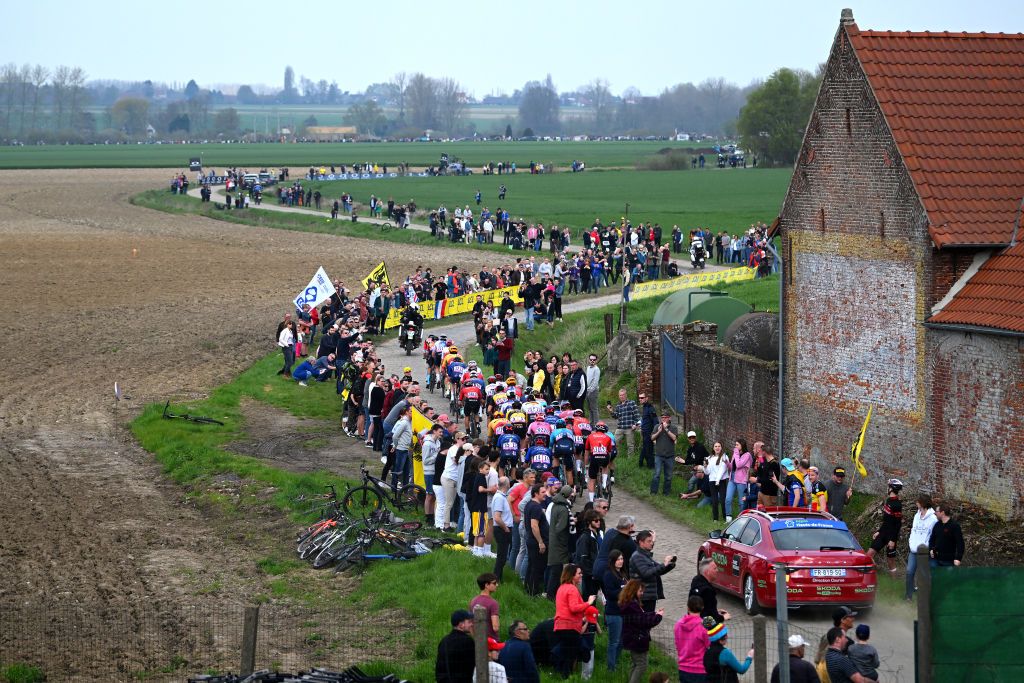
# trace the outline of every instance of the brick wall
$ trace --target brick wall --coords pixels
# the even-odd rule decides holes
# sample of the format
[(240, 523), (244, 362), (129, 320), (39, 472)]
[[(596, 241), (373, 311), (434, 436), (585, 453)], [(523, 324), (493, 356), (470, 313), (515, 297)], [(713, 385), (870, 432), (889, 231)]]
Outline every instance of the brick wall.
[(708, 444), (720, 439), (728, 448), (736, 438), (745, 438), (749, 444), (759, 440), (773, 443), (776, 438), (777, 420), (778, 373), (777, 364), (738, 353), (717, 344), (717, 325), (699, 323), (676, 326), (653, 326), (639, 337), (636, 344), (636, 359), (638, 390), (652, 396), (655, 404), (661, 405), (661, 384), (681, 379), (661, 377), (661, 354), (662, 334), (666, 334), (686, 355), (685, 383), (687, 412), (683, 420), (686, 429), (701, 429)]
[(687, 384), (687, 406), (686, 429), (702, 429), (708, 447), (715, 441), (721, 441), (728, 452), (737, 438), (744, 438), (749, 446), (758, 440), (774, 444), (777, 432), (778, 364), (737, 353), (724, 346), (696, 342), (686, 346)]
[(993, 335), (934, 330), (928, 332), (934, 353), (928, 358), (935, 398), (931, 405), (929, 425), (931, 430), (933, 458), (929, 464), (935, 468), (937, 489), (954, 498), (973, 501), (1004, 517), (1024, 515), (1024, 500), (1021, 495), (1024, 479), (1024, 339)]
[(955, 333), (928, 331), (923, 324), (934, 306), (971, 264), (975, 250), (934, 250), (927, 232), (928, 221), (900, 153), (844, 31), (839, 28), (780, 216), (785, 251), (786, 425), (784, 455), (805, 456), (821, 467), (848, 462), (850, 448), (870, 405), (874, 410), (864, 449), (868, 488), (881, 493), (889, 476), (904, 478), (911, 491), (921, 489), (975, 501), (1001, 514), (1024, 515), (1024, 505), (1015, 492), (1022, 486), (1021, 412), (1024, 407), (1024, 372), (1019, 340), (975, 333), (967, 342)]

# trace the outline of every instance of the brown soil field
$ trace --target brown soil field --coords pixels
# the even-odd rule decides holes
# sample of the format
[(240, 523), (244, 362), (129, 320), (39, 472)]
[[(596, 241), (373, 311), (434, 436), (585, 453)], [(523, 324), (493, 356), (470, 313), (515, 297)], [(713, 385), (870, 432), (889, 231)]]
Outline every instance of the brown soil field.
[[(0, 356), (8, 370), (0, 378), (0, 475), (5, 498), (0, 517), (0, 661), (32, 660), (30, 649), (45, 647), (56, 622), (74, 622), (72, 611), (115, 613), (141, 635), (152, 626), (165, 641), (171, 624), (181, 631), (197, 610), (209, 613), (249, 603), (263, 586), (251, 538), (223, 533), (217, 519), (189, 503), (185, 490), (164, 478), (153, 458), (134, 443), (125, 425), (148, 402), (199, 397), (272, 349), (275, 324), (319, 264), (332, 276), (354, 283), (383, 257), (380, 243), (352, 238), (251, 228), (190, 216), (169, 215), (129, 204), (131, 195), (167, 184), (167, 170), (0, 171), (0, 315), (6, 330), (0, 338)], [(412, 272), (416, 265), (449, 263), (450, 251), (387, 245), (388, 269), (396, 275)], [(82, 653), (62, 639), (66, 659), (78, 661), (63, 672), (47, 671), (53, 681), (89, 675), (88, 657), (109, 658), (109, 653)], [(495, 255), (466, 253), (458, 258), (472, 268)], [(131, 399), (114, 406), (113, 385), (117, 380)], [(211, 583), (216, 591), (196, 589)]]

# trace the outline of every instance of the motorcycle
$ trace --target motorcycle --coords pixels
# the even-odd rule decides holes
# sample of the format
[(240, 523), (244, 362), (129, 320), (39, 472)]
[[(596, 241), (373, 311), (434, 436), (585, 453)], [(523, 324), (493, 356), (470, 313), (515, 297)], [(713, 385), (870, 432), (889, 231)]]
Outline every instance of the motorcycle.
[(706, 251), (702, 240), (698, 239), (694, 239), (690, 246), (691, 267), (695, 269), (699, 268), (704, 269), (705, 267)]
[(414, 322), (408, 322), (401, 328), (400, 337), (400, 345), (405, 351), (407, 356), (411, 355), (412, 351), (418, 348), (421, 342), (421, 335), (419, 327)]

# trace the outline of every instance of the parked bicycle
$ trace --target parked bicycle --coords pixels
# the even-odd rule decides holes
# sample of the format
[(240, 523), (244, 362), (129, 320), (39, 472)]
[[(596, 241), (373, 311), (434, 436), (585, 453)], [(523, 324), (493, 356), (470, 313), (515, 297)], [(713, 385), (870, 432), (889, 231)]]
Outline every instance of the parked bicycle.
[(214, 424), (223, 426), (225, 422), (209, 417), (192, 415), (187, 413), (179, 414), (171, 413), (169, 410), (170, 401), (168, 400), (165, 405), (162, 415), (163, 419), (182, 419), (188, 421), (205, 424)]
[(386, 501), (397, 510), (421, 511), (426, 495), (425, 489), (415, 484), (407, 484), (396, 489), (391, 484), (371, 475), (364, 465), (360, 467), (363, 484), (348, 491), (342, 500), (341, 507), (346, 514), (357, 517), (370, 515), (383, 507)]

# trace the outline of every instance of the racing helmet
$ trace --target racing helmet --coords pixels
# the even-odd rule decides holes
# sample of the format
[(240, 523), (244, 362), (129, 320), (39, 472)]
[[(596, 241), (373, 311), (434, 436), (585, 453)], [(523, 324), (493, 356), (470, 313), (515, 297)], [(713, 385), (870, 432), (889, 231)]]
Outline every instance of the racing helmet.
[(609, 430), (607, 424), (603, 421), (598, 421), (594, 427), (596, 431), (605, 433)]
[(495, 376), (492, 375), (487, 378), (487, 383), (489, 384), (493, 384), (497, 381), (496, 380)]
[(535, 413), (533, 416), (533, 420), (537, 422), (543, 421), (544, 415), (541, 413)]
[(549, 404), (545, 406), (545, 414), (550, 415), (554, 413), (555, 409), (554, 405)]
[(450, 353), (457, 354), (459, 350), (458, 349), (453, 343), (449, 342), (448, 348), (448, 352)]
[(558, 419), (555, 424), (557, 429), (558, 428), (565, 428), (566, 424), (565, 420), (563, 419)]
[(894, 478), (890, 478), (887, 483), (890, 490), (894, 492), (899, 493), (902, 489), (904, 485), (900, 479)]
[(506, 384), (510, 386), (513, 386), (517, 384), (515, 377), (511, 376), (506, 380)]
[(584, 411), (581, 409), (575, 409), (572, 414), (576, 417), (580, 417), (584, 416)]
[(477, 364), (475, 360), (470, 360), (468, 363), (468, 368), (473, 369), (477, 368)]
[(548, 440), (546, 436), (542, 435), (538, 435), (534, 440), (534, 444), (537, 445), (546, 446)]

